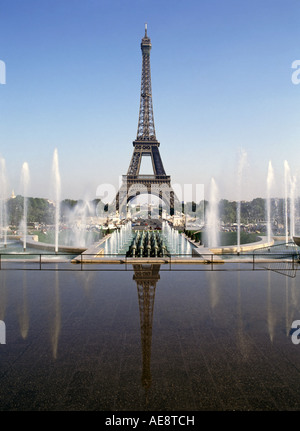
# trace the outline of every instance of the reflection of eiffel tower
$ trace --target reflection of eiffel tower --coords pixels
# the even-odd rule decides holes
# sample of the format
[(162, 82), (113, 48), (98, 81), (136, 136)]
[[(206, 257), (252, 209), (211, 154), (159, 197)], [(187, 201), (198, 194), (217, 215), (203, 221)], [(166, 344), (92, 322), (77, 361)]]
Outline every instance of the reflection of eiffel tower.
[(133, 264), (134, 274), (133, 278), (137, 284), (138, 295), (140, 315), (141, 339), (142, 351), (142, 379), (141, 377), (142, 384), (146, 391), (150, 388), (152, 382), (150, 365), (151, 357), (152, 324), (153, 316), (155, 293), (157, 282), (160, 278), (159, 272), (160, 268), (160, 264), (152, 264), (148, 265), (138, 264)]
[[(137, 136), (133, 143), (134, 149), (127, 175), (123, 175), (123, 179), (121, 187), (116, 196), (113, 206), (120, 213), (125, 211), (127, 203), (136, 196), (140, 194), (153, 194), (161, 198), (167, 206), (167, 210), (173, 215), (175, 200), (177, 204), (177, 198), (171, 186), (171, 178), (166, 173), (161, 158), (159, 150), (160, 143), (157, 141), (155, 132), (152, 97), (150, 59), (151, 41), (147, 34), (147, 23), (145, 26), (145, 34), (141, 41), (142, 59), (142, 71), (139, 118)], [(153, 175), (139, 175), (142, 157), (151, 157), (153, 171)]]

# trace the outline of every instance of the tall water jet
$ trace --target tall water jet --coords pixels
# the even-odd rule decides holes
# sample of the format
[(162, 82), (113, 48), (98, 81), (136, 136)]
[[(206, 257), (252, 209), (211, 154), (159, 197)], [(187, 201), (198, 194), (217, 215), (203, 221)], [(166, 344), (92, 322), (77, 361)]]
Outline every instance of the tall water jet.
[(21, 182), (23, 194), (24, 203), (23, 206), (23, 225), (22, 229), (23, 235), (23, 250), (26, 251), (27, 239), (27, 226), (28, 204), (28, 197), (29, 175), (29, 167), (27, 162), (24, 162), (22, 166), (21, 175)]
[(242, 180), (242, 174), (244, 167), (246, 161), (247, 153), (243, 150), (240, 155), (237, 174), (237, 226), (237, 251), (239, 254), (240, 250), (240, 237), (241, 217), (241, 200)]
[(289, 192), (290, 174), (290, 170), (288, 162), (285, 159), (284, 164), (284, 176), (285, 196), (285, 239), (286, 245), (288, 242), (289, 233), (288, 224), (288, 196)]
[(93, 232), (89, 230), (88, 219), (93, 213), (94, 209), (92, 205), (87, 199), (83, 201), (79, 201), (75, 206), (69, 208), (67, 207), (63, 208), (63, 210), (61, 213), (63, 219), (68, 228), (66, 232), (65, 245), (87, 247), (92, 244), (95, 240), (93, 234)]
[(292, 176), (290, 180), (290, 235), (292, 239), (295, 235), (295, 203), (296, 183), (296, 176)]
[(206, 223), (207, 237), (208, 247), (214, 247), (219, 245), (219, 212), (218, 205), (219, 201), (218, 196), (218, 188), (216, 182), (214, 178), (212, 178), (211, 181), (210, 193), (209, 206), (206, 219)]
[(60, 206), (61, 186), (61, 182), (59, 168), (58, 157), (58, 153), (56, 148), (54, 151), (52, 167), (52, 177), (54, 190), (55, 210), (55, 253), (59, 252), (58, 251), (58, 241), (59, 232), (60, 210)]
[(268, 245), (271, 241), (272, 230), (271, 225), (271, 192), (273, 184), (274, 178), (274, 173), (271, 161), (269, 161), (267, 179), (267, 200), (266, 204), (267, 208), (267, 239)]
[(6, 197), (7, 189), (6, 179), (5, 160), (2, 158), (0, 158), (0, 239), (2, 239), (5, 248), (7, 245), (7, 229), (8, 225), (7, 220), (7, 208), (6, 203), (7, 195)]

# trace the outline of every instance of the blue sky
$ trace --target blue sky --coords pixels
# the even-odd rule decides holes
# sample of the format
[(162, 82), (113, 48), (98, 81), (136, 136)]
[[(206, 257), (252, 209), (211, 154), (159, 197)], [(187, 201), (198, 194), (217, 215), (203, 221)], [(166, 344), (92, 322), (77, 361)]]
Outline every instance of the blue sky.
[(152, 43), (151, 62), (153, 102), (156, 132), (165, 169), (175, 184), (204, 184), (205, 197), (208, 198), (211, 178), (215, 177), (221, 198), (236, 199), (239, 152), (247, 152), (247, 162), (242, 173), (242, 200), (266, 196), (266, 182), (269, 160), (274, 169), (273, 195), (283, 195), (283, 166), (286, 159), (293, 175), (299, 175), (300, 145), (300, 85), (292, 84), (293, 60), (300, 59), (300, 0), (26, 0), (0, 0), (0, 59), (6, 63), (6, 84), (0, 86), (0, 154), (5, 159), (9, 189), (21, 194), (20, 179), (22, 164), (27, 161), (30, 172), (30, 196), (51, 197), (51, 167), (54, 148), (58, 150), (63, 198), (95, 198), (98, 184), (109, 183), (118, 186), (120, 176), (127, 172), (137, 131), (141, 72), (141, 57), (140, 44), (146, 22)]

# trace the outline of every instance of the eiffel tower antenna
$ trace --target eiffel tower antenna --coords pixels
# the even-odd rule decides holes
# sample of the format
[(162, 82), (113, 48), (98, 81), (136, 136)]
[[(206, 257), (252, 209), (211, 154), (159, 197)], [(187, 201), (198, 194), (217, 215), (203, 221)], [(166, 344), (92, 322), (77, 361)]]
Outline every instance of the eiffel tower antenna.
[(137, 140), (149, 140), (154, 141), (156, 140), (155, 131), (153, 110), (152, 97), (151, 77), (150, 60), (150, 51), (152, 47), (151, 41), (147, 34), (147, 24), (145, 24), (145, 35), (142, 40), (141, 44), (142, 56), (142, 66), (141, 87), (140, 102), (139, 117), (137, 133)]

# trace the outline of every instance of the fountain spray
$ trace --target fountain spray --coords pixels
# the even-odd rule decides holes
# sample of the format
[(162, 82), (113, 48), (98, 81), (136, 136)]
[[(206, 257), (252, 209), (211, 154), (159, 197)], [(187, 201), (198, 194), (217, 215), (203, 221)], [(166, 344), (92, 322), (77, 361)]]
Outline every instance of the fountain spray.
[(59, 170), (58, 155), (57, 149), (54, 150), (54, 151), (52, 167), (52, 172), (54, 189), (55, 211), (55, 253), (58, 253), (58, 239), (59, 229), (60, 209), (60, 205), (61, 185), (60, 174)]
[(267, 179), (267, 241), (269, 245), (271, 241), (271, 191), (274, 179), (274, 174), (272, 165), (271, 161), (269, 161)]
[(28, 205), (28, 195), (29, 175), (29, 167), (27, 162), (24, 162), (22, 166), (21, 175), (21, 182), (23, 190), (23, 197), (24, 201), (23, 208), (23, 248), (24, 252), (26, 251), (27, 239), (27, 225)]
[(287, 245), (288, 243), (288, 198), (288, 186), (290, 182), (290, 170), (288, 162), (285, 159), (284, 164), (284, 175), (285, 195), (285, 241)]
[(0, 237), (3, 237), (3, 242), (5, 249), (7, 245), (7, 218), (6, 197), (6, 181), (5, 164), (5, 160), (2, 158), (0, 158)]
[(208, 247), (214, 247), (219, 245), (219, 222), (218, 199), (218, 188), (216, 182), (214, 178), (212, 178), (211, 181), (210, 194), (209, 207), (206, 221), (208, 238)]
[(237, 211), (237, 252), (239, 255), (240, 251), (240, 235), (241, 215), (241, 199), (242, 179), (242, 174), (244, 166), (246, 161), (247, 153), (244, 151), (242, 151), (240, 156), (238, 168), (238, 184), (237, 182), (238, 188)]

